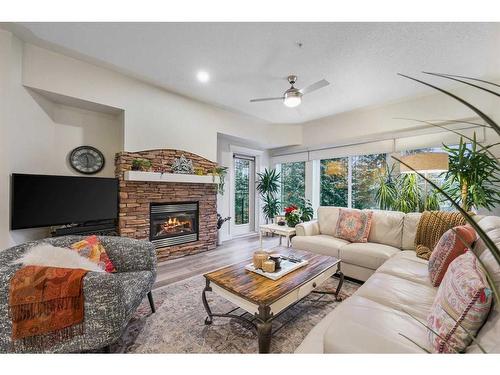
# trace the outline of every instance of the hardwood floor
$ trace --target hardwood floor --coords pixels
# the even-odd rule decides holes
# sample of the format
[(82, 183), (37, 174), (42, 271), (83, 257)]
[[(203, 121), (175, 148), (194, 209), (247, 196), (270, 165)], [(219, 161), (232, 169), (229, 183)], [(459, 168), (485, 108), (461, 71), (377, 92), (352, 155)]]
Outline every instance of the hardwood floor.
[[(251, 258), (254, 251), (259, 248), (259, 238), (258, 234), (230, 240), (225, 242), (219, 247), (213, 250), (193, 255), (166, 261), (158, 263), (158, 270), (157, 279), (153, 289), (156, 289), (193, 276), (203, 274), (222, 267)], [(276, 236), (272, 237), (263, 237), (263, 248), (268, 249), (278, 247), (280, 239)]]

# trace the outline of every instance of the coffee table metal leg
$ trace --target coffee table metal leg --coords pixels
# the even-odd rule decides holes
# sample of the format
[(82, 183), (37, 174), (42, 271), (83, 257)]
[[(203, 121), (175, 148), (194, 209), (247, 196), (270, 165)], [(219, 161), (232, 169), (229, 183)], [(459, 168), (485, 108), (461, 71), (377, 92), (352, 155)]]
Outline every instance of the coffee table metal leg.
[(258, 339), (259, 353), (270, 353), (270, 348), (272, 333), (272, 321), (267, 321), (263, 322), (257, 321), (257, 329)]
[(344, 280), (344, 275), (342, 271), (341, 270), (341, 263), (338, 263), (337, 270), (336, 274), (334, 275), (339, 277), (339, 282), (335, 292), (335, 297), (336, 301), (342, 301), (342, 298), (338, 295), (340, 295), (340, 291), (342, 287)]
[(205, 320), (205, 325), (209, 325), (212, 324), (213, 320), (213, 318), (212, 320), (213, 315), (206, 298), (206, 292), (212, 291), (212, 289), (210, 286), (210, 282), (207, 278), (206, 283), (206, 285), (202, 293), (202, 300), (203, 304), (208, 316)]
[(258, 338), (259, 353), (269, 353), (270, 349), (272, 333), (272, 323), (273, 315), (269, 306), (259, 306), (258, 313), (255, 313)]

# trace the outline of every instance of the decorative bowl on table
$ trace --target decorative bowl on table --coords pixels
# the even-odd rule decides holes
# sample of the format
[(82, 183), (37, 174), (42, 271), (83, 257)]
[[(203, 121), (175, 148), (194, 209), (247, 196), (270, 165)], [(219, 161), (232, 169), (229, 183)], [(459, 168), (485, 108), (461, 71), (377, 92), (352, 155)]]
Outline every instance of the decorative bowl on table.
[(281, 259), (282, 259), (280, 254), (271, 254), (269, 257), (269, 259), (273, 261), (275, 264), (275, 270), (279, 270), (281, 267)]

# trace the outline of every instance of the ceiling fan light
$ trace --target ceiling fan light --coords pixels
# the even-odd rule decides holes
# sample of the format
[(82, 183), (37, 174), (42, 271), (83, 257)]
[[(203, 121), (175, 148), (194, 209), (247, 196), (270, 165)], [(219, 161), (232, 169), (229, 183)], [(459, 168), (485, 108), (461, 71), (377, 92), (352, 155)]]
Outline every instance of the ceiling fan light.
[(286, 93), (284, 98), (283, 101), (284, 105), (290, 108), (296, 107), (301, 104), (301, 94), (298, 92), (290, 92)]

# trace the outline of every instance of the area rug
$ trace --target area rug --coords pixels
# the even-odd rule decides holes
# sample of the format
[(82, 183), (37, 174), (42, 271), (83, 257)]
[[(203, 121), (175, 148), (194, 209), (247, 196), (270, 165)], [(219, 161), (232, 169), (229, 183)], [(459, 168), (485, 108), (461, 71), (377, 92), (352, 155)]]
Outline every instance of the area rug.
[[(121, 338), (110, 348), (112, 353), (258, 353), (257, 335), (250, 326), (236, 319), (220, 318), (214, 317), (213, 325), (204, 325), (206, 314), (202, 302), (201, 295), (205, 282), (203, 276), (196, 276), (153, 291), (157, 311), (152, 315), (146, 298), (141, 304), (133, 318), (126, 328)], [(343, 302), (336, 302), (332, 295), (311, 294), (281, 315), (273, 321), (273, 329), (277, 332), (272, 336), (271, 353), (293, 353), (312, 328), (325, 316)], [(227, 312), (236, 307), (231, 303), (213, 293), (207, 293), (208, 300), (213, 312)], [(345, 300), (357, 290), (360, 284), (345, 280), (341, 292), (341, 297)], [(335, 289), (339, 281), (331, 279), (322, 285), (322, 289)], [(243, 310), (238, 309), (235, 313), (244, 314)]]

